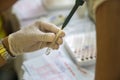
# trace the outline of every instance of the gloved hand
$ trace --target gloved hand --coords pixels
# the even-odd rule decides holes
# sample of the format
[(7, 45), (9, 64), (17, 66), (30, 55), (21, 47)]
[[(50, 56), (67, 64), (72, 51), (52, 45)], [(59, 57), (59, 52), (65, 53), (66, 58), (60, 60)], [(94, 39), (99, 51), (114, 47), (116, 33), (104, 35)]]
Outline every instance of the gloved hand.
[(9, 35), (8, 37), (9, 49), (11, 53), (15, 56), (28, 52), (29, 52), (41, 49), (46, 47), (50, 47), (54, 49), (58, 49), (60, 44), (62, 44), (63, 41), (62, 36), (63, 38), (65, 34), (62, 30), (57, 40), (53, 46), (50, 46), (51, 44), (54, 40), (57, 33), (57, 31), (58, 33), (60, 29), (56, 26), (52, 24), (40, 21), (37, 22), (29, 26), (25, 27), (18, 31), (14, 33)]

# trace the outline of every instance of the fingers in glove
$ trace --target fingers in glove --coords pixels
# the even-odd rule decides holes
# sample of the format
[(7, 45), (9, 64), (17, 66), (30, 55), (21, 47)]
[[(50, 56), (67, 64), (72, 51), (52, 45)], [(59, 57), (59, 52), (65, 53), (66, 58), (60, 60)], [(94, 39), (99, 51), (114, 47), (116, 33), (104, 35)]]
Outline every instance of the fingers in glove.
[(53, 42), (55, 37), (55, 34), (53, 33), (44, 33), (37, 35), (37, 38), (35, 38), (39, 40), (37, 41), (48, 42)]
[(39, 48), (41, 49), (47, 47), (53, 48), (53, 46), (51, 46), (52, 42), (42, 42), (42, 43)]
[(55, 45), (51, 47), (54, 49), (58, 49), (59, 47), (58, 43), (57, 45), (56, 43)]
[(55, 42), (59, 45), (63, 43), (63, 40), (64, 39), (60, 38)]
[(64, 37), (65, 35), (65, 33), (62, 29), (61, 32), (59, 36), (60, 37)]
[(63, 37), (65, 36), (65, 32), (64, 34), (63, 30), (61, 30), (57, 40), (55, 42), (59, 45), (63, 43)]
[(40, 44), (39, 49), (46, 48), (44, 47), (49, 47), (50, 45), (50, 43), (42, 42), (42, 44)]
[(39, 22), (36, 22), (36, 24), (42, 31), (46, 31), (56, 33), (60, 30), (56, 25), (46, 22), (41, 21), (37, 21)]

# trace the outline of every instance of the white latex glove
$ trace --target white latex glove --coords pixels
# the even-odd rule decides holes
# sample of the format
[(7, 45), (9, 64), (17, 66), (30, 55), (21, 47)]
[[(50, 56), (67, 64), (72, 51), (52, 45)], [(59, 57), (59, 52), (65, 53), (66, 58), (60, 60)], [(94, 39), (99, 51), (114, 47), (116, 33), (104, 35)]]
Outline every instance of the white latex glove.
[(50, 46), (51, 44), (54, 40), (57, 33), (57, 31), (58, 33), (60, 29), (56, 26), (52, 24), (40, 21), (37, 22), (32, 25), (25, 27), (18, 31), (8, 36), (8, 40), (10, 52), (15, 56), (28, 52), (29, 52), (41, 49), (46, 47), (50, 47), (54, 49), (58, 49), (60, 44), (62, 44), (63, 40), (62, 41), (62, 37), (66, 34), (62, 31), (57, 40), (53, 46)]

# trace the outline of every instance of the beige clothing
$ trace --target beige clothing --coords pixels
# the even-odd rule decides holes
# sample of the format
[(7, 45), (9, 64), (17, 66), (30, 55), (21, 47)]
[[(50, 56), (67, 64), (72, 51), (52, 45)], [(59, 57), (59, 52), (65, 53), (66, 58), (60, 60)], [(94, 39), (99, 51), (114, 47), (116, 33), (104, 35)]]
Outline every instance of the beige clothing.
[(94, 21), (97, 20), (95, 18), (95, 14), (96, 10), (102, 3), (106, 1), (107, 0), (86, 0), (87, 2), (87, 6), (90, 18)]

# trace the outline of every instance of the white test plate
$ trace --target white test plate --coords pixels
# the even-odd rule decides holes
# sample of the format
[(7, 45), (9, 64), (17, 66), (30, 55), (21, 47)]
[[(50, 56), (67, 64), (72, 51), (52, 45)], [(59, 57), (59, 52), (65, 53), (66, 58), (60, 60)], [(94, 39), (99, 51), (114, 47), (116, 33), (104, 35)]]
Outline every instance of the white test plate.
[(90, 32), (88, 33), (84, 33), (76, 34), (65, 37), (65, 47), (70, 55), (77, 65), (83, 66), (88, 65), (95, 64), (96, 58), (96, 40), (95, 36), (96, 38), (95, 32)]

